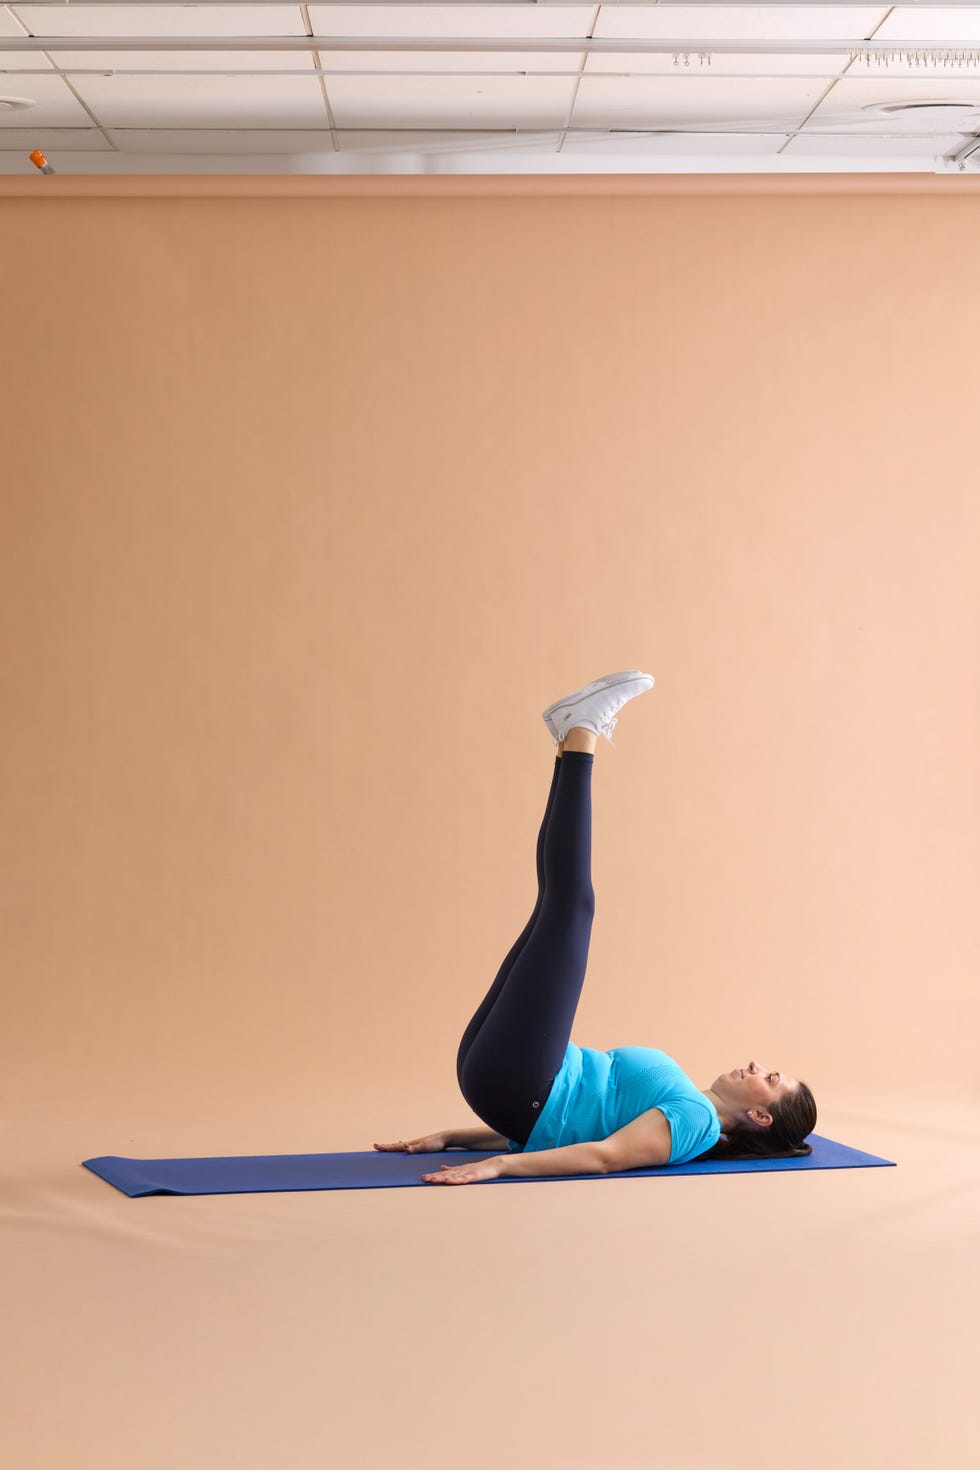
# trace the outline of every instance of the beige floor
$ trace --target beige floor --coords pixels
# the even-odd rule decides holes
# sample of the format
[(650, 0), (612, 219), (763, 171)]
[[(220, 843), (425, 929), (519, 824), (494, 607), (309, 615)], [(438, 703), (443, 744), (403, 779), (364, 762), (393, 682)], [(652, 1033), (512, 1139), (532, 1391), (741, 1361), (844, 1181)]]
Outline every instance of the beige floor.
[(540, 1470), (975, 1470), (980, 1461), (977, 1421), (980, 1115), (877, 1103), (821, 1112), (820, 1133), (897, 1161), (899, 1168), (785, 1174), (365, 1191), (128, 1199), (79, 1165), (83, 1157), (357, 1150), (386, 1135), (381, 1115), (333, 1118), (325, 1131), (308, 1110), (188, 1097), (164, 1099), (60, 1099), (6, 1110), (0, 1175), (4, 1328), (0, 1380), (5, 1464), (20, 1470), (309, 1469), (316, 1467), (517, 1467)]

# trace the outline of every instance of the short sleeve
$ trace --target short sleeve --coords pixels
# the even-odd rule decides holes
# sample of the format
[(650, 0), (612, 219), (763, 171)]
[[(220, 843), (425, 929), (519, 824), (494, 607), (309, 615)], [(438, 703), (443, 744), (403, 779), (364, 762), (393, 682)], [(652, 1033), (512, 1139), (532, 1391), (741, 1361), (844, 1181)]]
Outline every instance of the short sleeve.
[(669, 1163), (676, 1164), (687, 1162), (714, 1145), (720, 1133), (720, 1125), (715, 1112), (691, 1103), (664, 1102), (658, 1105), (670, 1124), (672, 1144)]

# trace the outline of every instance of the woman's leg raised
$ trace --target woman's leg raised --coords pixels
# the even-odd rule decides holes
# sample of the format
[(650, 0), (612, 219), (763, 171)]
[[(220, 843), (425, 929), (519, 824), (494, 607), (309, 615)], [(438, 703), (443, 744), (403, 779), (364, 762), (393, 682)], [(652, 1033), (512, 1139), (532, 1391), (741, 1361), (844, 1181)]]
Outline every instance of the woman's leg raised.
[(569, 732), (559, 766), (542, 847), (543, 886), (536, 917), (471, 1041), (457, 1073), (461, 1090), (469, 1105), (490, 1127), (520, 1142), (526, 1141), (564, 1058), (584, 981), (595, 905), (591, 876), (591, 781), (596, 737), (582, 728)]
[(537, 899), (532, 913), (524, 929), (503, 961), (491, 987), (467, 1026), (460, 1043), (457, 1056), (457, 1078), (462, 1089), (462, 1068), (473, 1040), (481, 1028), (535, 925), (540, 909), (545, 886), (543, 853), (545, 839), (558, 781), (561, 762), (561, 746), (555, 760), (552, 781), (536, 845), (536, 865), (538, 884)]

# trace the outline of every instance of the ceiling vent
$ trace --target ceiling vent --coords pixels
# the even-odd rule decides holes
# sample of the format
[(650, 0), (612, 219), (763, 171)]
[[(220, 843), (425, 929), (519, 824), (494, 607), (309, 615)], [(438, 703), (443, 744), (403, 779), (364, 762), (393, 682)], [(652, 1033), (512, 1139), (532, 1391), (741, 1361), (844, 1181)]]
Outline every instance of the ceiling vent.
[(933, 101), (922, 101), (868, 105), (861, 109), (863, 114), (875, 117), (898, 117), (911, 118), (943, 126), (948, 124), (951, 131), (963, 131), (969, 114), (976, 113), (980, 124), (980, 102), (974, 101), (937, 100)]

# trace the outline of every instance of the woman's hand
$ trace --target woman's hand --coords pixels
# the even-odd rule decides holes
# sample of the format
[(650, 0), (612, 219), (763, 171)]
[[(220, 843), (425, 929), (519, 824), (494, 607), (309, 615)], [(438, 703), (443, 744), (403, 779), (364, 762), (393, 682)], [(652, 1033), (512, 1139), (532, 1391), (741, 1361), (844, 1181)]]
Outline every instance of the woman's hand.
[(447, 1131), (442, 1131), (408, 1141), (400, 1141), (386, 1145), (374, 1144), (374, 1148), (380, 1151), (400, 1151), (417, 1153), (444, 1151), (450, 1146), (451, 1134)]
[(503, 1161), (498, 1155), (486, 1159), (459, 1165), (443, 1164), (439, 1173), (425, 1174), (420, 1177), (423, 1182), (446, 1184), (451, 1185), (485, 1181), (501, 1177)]

